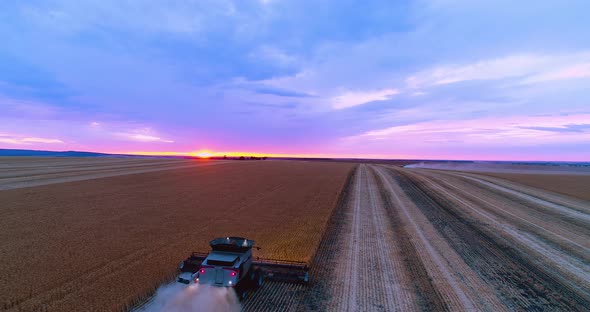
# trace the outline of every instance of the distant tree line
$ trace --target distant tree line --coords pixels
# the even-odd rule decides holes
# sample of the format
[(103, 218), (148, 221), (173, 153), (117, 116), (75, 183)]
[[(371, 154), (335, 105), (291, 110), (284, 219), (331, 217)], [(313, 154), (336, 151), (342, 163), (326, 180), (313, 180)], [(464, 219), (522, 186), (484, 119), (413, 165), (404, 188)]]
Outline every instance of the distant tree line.
[[(237, 159), (242, 160), (265, 160), (269, 157), (263, 156), (265, 157), (248, 156), (241, 156)], [(223, 159), (228, 159), (227, 155), (225, 155), (224, 154)], [(236, 159), (234, 158), (228, 158), (231, 159)]]
[(240, 156), (239, 160), (266, 160), (267, 158), (268, 157), (263, 157), (249, 156), (251, 157)]

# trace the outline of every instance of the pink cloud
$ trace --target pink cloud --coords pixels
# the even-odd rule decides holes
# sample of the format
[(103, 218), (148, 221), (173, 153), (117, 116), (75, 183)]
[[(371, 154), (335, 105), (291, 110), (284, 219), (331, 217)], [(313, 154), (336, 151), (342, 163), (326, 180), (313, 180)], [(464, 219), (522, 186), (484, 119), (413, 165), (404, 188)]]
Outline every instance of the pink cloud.
[(533, 76), (525, 80), (525, 83), (532, 83), (562, 80), (590, 78), (590, 63), (583, 63), (569, 66), (545, 73)]
[(440, 120), (410, 124), (368, 131), (359, 135), (348, 137), (343, 140), (351, 142), (367, 141), (381, 141), (383, 145), (388, 141), (397, 143), (406, 142), (411, 145), (439, 142), (460, 141), (464, 144), (473, 146), (480, 145), (532, 145), (552, 143), (565, 143), (586, 142), (590, 141), (590, 131), (559, 131), (567, 130), (570, 125), (583, 125), (590, 124), (590, 113), (565, 116), (521, 116), (486, 118), (467, 120)]

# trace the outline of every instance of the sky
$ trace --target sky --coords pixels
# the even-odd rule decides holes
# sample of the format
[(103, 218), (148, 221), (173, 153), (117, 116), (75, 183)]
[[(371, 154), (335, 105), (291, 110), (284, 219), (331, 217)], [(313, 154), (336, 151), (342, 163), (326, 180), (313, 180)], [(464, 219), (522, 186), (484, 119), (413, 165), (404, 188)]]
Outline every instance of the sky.
[(500, 160), (590, 161), (590, 18), (590, 1), (418, 0), (411, 1), (201, 0), (138, 1), (130, 0), (6, 0), (0, 2), (0, 148), (91, 151), (117, 153), (172, 154), (253, 154), (331, 157)]

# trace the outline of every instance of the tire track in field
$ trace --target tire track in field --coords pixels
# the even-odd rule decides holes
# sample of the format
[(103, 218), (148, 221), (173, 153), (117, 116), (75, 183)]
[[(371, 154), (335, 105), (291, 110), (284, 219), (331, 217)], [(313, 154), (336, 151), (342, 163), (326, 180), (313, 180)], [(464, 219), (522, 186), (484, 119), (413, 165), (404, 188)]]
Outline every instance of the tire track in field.
[(394, 261), (395, 270), (407, 289), (405, 292), (406, 296), (404, 299), (406, 306), (401, 305), (403, 310), (441, 311), (450, 310), (434, 284), (423, 262), (420, 258), (417, 247), (402, 220), (399, 209), (394, 206), (392, 197), (389, 193), (384, 184), (384, 180), (378, 179), (377, 181), (379, 190), (387, 212), (393, 231), (392, 236), (399, 247), (401, 261)]
[[(588, 229), (580, 227), (576, 224), (568, 223), (566, 219), (562, 220), (553, 214), (541, 213), (535, 210), (531, 203), (513, 202), (511, 197), (493, 191), (489, 193), (481, 193), (488, 190), (477, 185), (472, 185), (468, 191), (446, 179), (438, 177), (434, 181), (432, 175), (421, 175), (422, 180), (440, 193), (444, 194), (482, 216), (488, 221), (495, 223), (502, 222), (504, 230), (509, 224), (515, 227), (511, 230), (523, 229), (541, 239), (540, 243), (548, 247), (542, 248), (550, 251), (554, 249), (561, 250), (565, 249), (569, 252), (549, 259), (558, 259), (565, 258), (567, 263), (574, 264), (569, 266), (576, 275), (584, 276), (584, 280), (590, 280), (590, 268), (586, 268), (586, 273), (582, 273), (579, 261), (590, 261), (590, 248), (588, 248)], [(510, 204), (510, 209), (497, 204), (497, 196), (503, 197), (502, 203)], [(517, 214), (522, 209), (527, 210), (523, 213)], [(481, 211), (486, 209), (487, 213)], [(564, 266), (560, 263), (559, 267)]]
[(403, 301), (405, 294), (401, 286), (404, 281), (400, 280), (399, 272), (394, 272), (393, 264), (402, 259), (394, 259), (389, 251), (397, 248), (392, 238), (391, 224), (387, 220), (387, 214), (380, 197), (376, 195), (377, 189), (372, 172), (367, 171), (367, 165), (360, 165), (358, 170), (355, 201), (353, 207), (352, 235), (343, 247), (350, 253), (355, 254), (354, 258), (348, 257), (346, 276), (342, 282), (338, 280), (339, 275), (333, 276), (334, 284), (349, 283), (347, 291), (335, 300), (348, 301), (345, 307), (336, 308), (336, 310), (361, 311), (365, 310), (380, 311), (392, 311), (412, 305)]
[(102, 162), (84, 163), (69, 162), (53, 165), (47, 164), (43, 162), (39, 165), (32, 167), (19, 167), (1, 168), (2, 172), (0, 175), (0, 179), (10, 178), (29, 177), (32, 179), (36, 180), (47, 175), (54, 174), (96, 171), (108, 169), (125, 169), (148, 167), (189, 164), (194, 161), (184, 159), (180, 160), (166, 159), (152, 160), (138, 159), (127, 161), (114, 161), (110, 159)]
[(419, 226), (415, 219), (415, 215), (414, 211), (410, 212), (410, 208), (400, 197), (400, 191), (395, 188), (382, 167), (376, 167), (376, 173), (384, 182), (385, 188), (392, 199), (393, 204), (399, 211), (404, 223), (412, 234), (413, 243), (416, 245), (421, 259), (414, 259), (414, 261), (422, 261), (427, 269), (429, 276), (433, 277), (438, 292), (443, 299), (447, 309), (454, 310), (467, 310), (469, 311), (482, 310), (477, 304), (477, 299), (465, 290), (463, 284), (463, 279), (459, 272), (454, 271), (454, 267), (450, 266), (450, 261), (437, 250), (431, 241), (432, 235), (427, 238), (424, 229)]
[(551, 204), (563, 206), (575, 211), (582, 212), (587, 214), (590, 213), (590, 202), (587, 200), (583, 200), (559, 193), (557, 193), (525, 185), (495, 177), (488, 176), (484, 174), (461, 172), (447, 172), (443, 172), (450, 175), (465, 177), (470, 177), (479, 181), (483, 181), (515, 191), (523, 195), (527, 195), (534, 198), (534, 201), (538, 203), (539, 200), (551, 203)]
[[(413, 172), (396, 170), (407, 193), (412, 194), (412, 198), (422, 201), (419, 205), (443, 234), (468, 265), (493, 287), (498, 294), (510, 309), (536, 310), (557, 309), (567, 311), (581, 309), (589, 304), (588, 295), (583, 289), (571, 283), (553, 270), (562, 266), (558, 263), (553, 263), (551, 257), (542, 254), (532, 255), (526, 252), (527, 248), (536, 243), (532, 240), (525, 240), (526, 237), (509, 228), (505, 223), (500, 223), (491, 215), (464, 199), (470, 195), (467, 190), (456, 190), (452, 192), (441, 187), (444, 181), (433, 182)], [(466, 215), (467, 211), (477, 213), (485, 222), (480, 221)], [(522, 246), (515, 245), (514, 242), (520, 242)], [(546, 257), (545, 262), (538, 260)], [(547, 254), (553, 250), (546, 249)]]
[(355, 310), (357, 306), (358, 283), (355, 279), (359, 271), (358, 264), (359, 251), (361, 228), (361, 193), (362, 180), (364, 175), (364, 165), (360, 165), (357, 170), (358, 172), (355, 183), (355, 200), (352, 209), (352, 224), (350, 230), (350, 235), (344, 243), (344, 244), (348, 243), (347, 253), (346, 257), (347, 261), (344, 262), (344, 267), (339, 271), (344, 273), (343, 275), (345, 279), (343, 281), (339, 282), (346, 286), (346, 290), (340, 293), (340, 298), (342, 299), (346, 298), (346, 300), (342, 300), (343, 306), (340, 306), (339, 309), (348, 311)]
[(590, 215), (586, 212), (580, 211), (573, 206), (569, 206), (559, 202), (560, 201), (554, 202), (554, 201), (539, 197), (532, 194), (512, 189), (506, 187), (471, 175), (457, 174), (452, 174), (453, 176), (457, 176), (480, 184), (488, 188), (496, 191), (506, 197), (515, 198), (525, 202), (539, 206), (544, 206), (550, 209), (544, 209), (563, 215), (568, 216), (572, 219), (582, 221), (585, 226), (590, 225)]
[[(389, 241), (391, 238), (391, 231), (389, 231), (389, 224), (386, 224), (386, 212), (382, 203), (378, 201), (379, 197), (376, 194), (376, 184), (371, 173), (371, 177), (366, 179), (366, 189), (369, 195), (370, 203), (370, 211), (372, 224), (374, 230), (369, 232), (374, 235), (364, 241), (373, 241), (378, 245), (374, 247), (367, 244), (363, 245), (376, 253), (369, 256), (377, 261), (378, 267), (382, 269), (376, 272), (385, 278), (378, 279), (383, 296), (381, 301), (385, 304), (384, 307), (386, 311), (390, 311), (396, 308), (396, 304), (402, 304), (400, 284), (393, 271), (392, 258), (387, 255), (387, 249), (394, 247)], [(375, 274), (373, 267), (368, 269), (374, 272), (370, 272)], [(369, 233), (368, 230), (363, 232)]]
[(124, 165), (102, 166), (98, 169), (92, 169), (85, 168), (73, 170), (62, 171), (16, 177), (0, 178), (0, 190), (7, 190), (27, 187), (31, 187), (59, 183), (87, 180), (117, 176), (169, 170), (184, 169), (199, 167), (204, 167), (232, 163), (228, 161), (218, 161), (206, 163), (184, 161), (186, 162), (182, 162), (164, 163), (166, 162), (142, 164)]
[(388, 219), (388, 214), (382, 201), (373, 172), (361, 164), (356, 171), (354, 181), (348, 189), (352, 191), (347, 197), (341, 211), (336, 213), (325, 237), (318, 249), (318, 256), (312, 265), (315, 269), (311, 272), (313, 281), (301, 307), (301, 311), (315, 310), (320, 311), (330, 310), (337, 311), (387, 311), (414, 310), (419, 306), (415, 301), (414, 288), (408, 285), (410, 281), (408, 275), (403, 268), (404, 258), (403, 252), (394, 237), (395, 232)]

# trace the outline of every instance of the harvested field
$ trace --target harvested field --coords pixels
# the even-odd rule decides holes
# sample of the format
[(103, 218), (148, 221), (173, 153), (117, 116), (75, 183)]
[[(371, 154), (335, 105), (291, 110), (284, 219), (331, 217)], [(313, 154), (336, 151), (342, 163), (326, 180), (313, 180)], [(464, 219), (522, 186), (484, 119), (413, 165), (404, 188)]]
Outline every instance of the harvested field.
[(522, 184), (552, 192), (556, 192), (568, 196), (579, 198), (585, 200), (590, 200), (590, 167), (586, 164), (572, 164), (566, 165), (559, 163), (548, 164), (544, 165), (534, 164), (503, 163), (483, 162), (468, 163), (438, 162), (431, 162), (429, 163), (416, 163), (408, 165), (407, 168), (413, 168), (434, 169), (455, 172), (459, 171), (467, 173), (472, 173), (484, 176), (494, 177)]
[(330, 215), (352, 166), (345, 163), (283, 161), (238, 161), (151, 172), (132, 174), (0, 191), (1, 214), (0, 225), (0, 308), (9, 311), (55, 311), (118, 310), (135, 300), (150, 293), (163, 281), (174, 276), (178, 263), (194, 250), (208, 250), (208, 240), (216, 236), (239, 235), (255, 239), (263, 249), (256, 252), (260, 256), (306, 261), (312, 258)]
[(224, 161), (213, 161), (194, 159), (139, 158), (89, 157), (84, 158), (56, 157), (0, 157), (0, 190), (43, 185), (73, 181), (78, 181), (97, 178), (172, 169), (187, 168), (198, 166), (217, 165)]
[[(590, 208), (586, 202), (543, 192), (526, 186), (511, 184), (495, 184), (477, 175), (446, 171), (412, 170), (381, 166), (362, 166), (357, 172), (357, 189), (349, 201), (347, 222), (342, 222), (339, 248), (319, 262), (333, 263), (335, 267), (326, 279), (332, 281), (332, 287), (318, 287), (326, 290), (321, 298), (308, 298), (307, 309), (320, 302), (318, 309), (355, 310), (486, 310), (490, 311), (513, 310), (584, 310), (590, 302)], [(384, 257), (377, 253), (380, 242), (370, 235), (372, 229), (380, 228), (379, 223), (389, 224), (391, 231), (379, 230), (380, 241), (386, 245)], [(362, 226), (364, 236), (357, 236), (347, 228), (354, 229), (360, 216), (361, 223), (371, 221), (371, 215), (379, 217), (368, 226)], [(359, 272), (351, 276), (339, 274), (345, 267), (351, 267), (350, 272)], [(374, 284), (381, 286), (373, 287), (363, 279), (368, 275)], [(389, 289), (394, 289), (394, 296), (383, 296)], [(367, 245), (370, 252), (355, 252)], [(389, 264), (382, 264), (385, 258), (389, 259)]]
[(503, 173), (491, 173), (487, 172), (480, 175), (494, 177), (546, 190), (551, 192), (555, 192), (589, 201), (590, 201), (590, 174), (582, 175), (550, 174), (525, 174)]
[(281, 308), (291, 311), (370, 311), (509, 311), (513, 310), (534, 311), (548, 310), (583, 311), (590, 303), (590, 206), (584, 201), (509, 182), (487, 181), (488, 177), (470, 173), (416, 169), (403, 169), (392, 166), (374, 165), (359, 165), (345, 194), (344, 201), (335, 212), (320, 245), (312, 266), (312, 281), (308, 288), (288, 292), (290, 286), (273, 284), (252, 301), (246, 300), (245, 307), (250, 311), (252, 306), (265, 308), (259, 298), (267, 293), (281, 294)]

